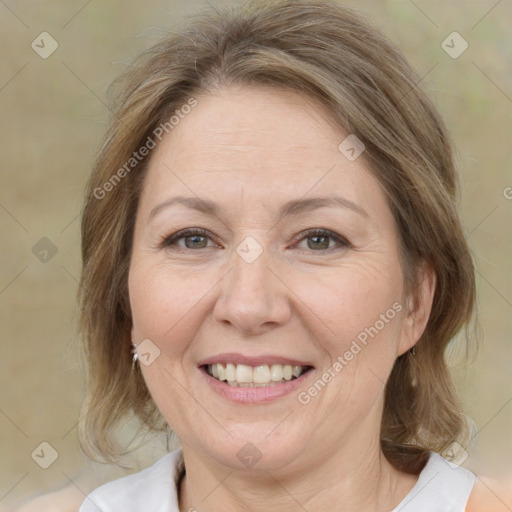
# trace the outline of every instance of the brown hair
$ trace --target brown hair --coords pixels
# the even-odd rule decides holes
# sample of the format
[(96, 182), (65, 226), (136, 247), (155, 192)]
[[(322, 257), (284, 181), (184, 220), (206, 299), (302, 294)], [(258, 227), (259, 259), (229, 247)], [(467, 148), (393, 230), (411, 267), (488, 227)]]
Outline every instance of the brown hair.
[(114, 85), (113, 117), (90, 179), (82, 221), (81, 327), (89, 363), (88, 396), (84, 406), (81, 440), (88, 453), (100, 453), (110, 461), (119, 452), (111, 434), (116, 423), (131, 411), (145, 424), (155, 429), (161, 419), (139, 371), (131, 372), (130, 338), (131, 320), (127, 285), (134, 222), (148, 158), (125, 165), (171, 115), (197, 95), (229, 85), (255, 85), (290, 89), (319, 100), (329, 108), (333, 120), (347, 133), (354, 134), (366, 145), (364, 156), (385, 193), (400, 232), (404, 276), (408, 293), (417, 287), (416, 269), (426, 261), (433, 267), (437, 280), (434, 302), (427, 326), (417, 345), (416, 355), (405, 354), (397, 359), (387, 384), (380, 439), (384, 454), (397, 469), (410, 473), (419, 473), (431, 449), (440, 452), (464, 432), (464, 418), (458, 406), (445, 359), (445, 349), (452, 338), (471, 318), (475, 297), (474, 268), (456, 209), (457, 180), (449, 138), (438, 112), (419, 85), (420, 80), (394, 46), (359, 15), (335, 3), (317, 0), (305, 1), (295, 0), (204, 14), (177, 35), (171, 35), (143, 53)]

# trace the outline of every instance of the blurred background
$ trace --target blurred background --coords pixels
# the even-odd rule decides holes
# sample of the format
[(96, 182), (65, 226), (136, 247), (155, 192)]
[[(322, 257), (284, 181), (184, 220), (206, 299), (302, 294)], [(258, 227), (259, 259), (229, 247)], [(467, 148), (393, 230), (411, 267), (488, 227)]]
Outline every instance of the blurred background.
[[(83, 392), (83, 372), (77, 335), (75, 298), (80, 270), (79, 218), (84, 186), (107, 119), (106, 90), (108, 83), (124, 69), (130, 58), (155, 42), (167, 31), (183, 25), (187, 16), (209, 7), (206, 0), (131, 1), (63, 0), (0, 0), (0, 122), (1, 160), (0, 219), (3, 261), (0, 271), (0, 296), (2, 345), (0, 399), (1, 468), (0, 473), (0, 509), (6, 509), (28, 497), (70, 484), (80, 497), (99, 484), (131, 471), (88, 462), (79, 452), (76, 429)], [(511, 0), (376, 0), (342, 2), (364, 12), (400, 47), (421, 76), (453, 133), (462, 178), (461, 207), (464, 224), (478, 269), (479, 341), (466, 355), (464, 339), (456, 340), (449, 356), (463, 404), (477, 427), (469, 453), (460, 463), (486, 480), (489, 475), (498, 480), (512, 477), (512, 143), (511, 132), (512, 94), (512, 43), (510, 39)], [(133, 454), (133, 471), (149, 464), (165, 451), (165, 440), (154, 438)], [(234, 5), (239, 2), (210, 0), (213, 6)], [(135, 431), (129, 423), (124, 429), (127, 438)]]

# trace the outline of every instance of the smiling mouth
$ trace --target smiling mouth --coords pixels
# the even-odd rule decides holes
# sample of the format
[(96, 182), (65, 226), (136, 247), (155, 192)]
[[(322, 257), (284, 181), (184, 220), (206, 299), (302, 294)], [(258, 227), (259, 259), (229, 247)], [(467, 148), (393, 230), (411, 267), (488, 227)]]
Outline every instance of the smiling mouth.
[(202, 367), (206, 373), (218, 381), (222, 381), (233, 387), (268, 387), (278, 385), (299, 378), (313, 368), (309, 366), (283, 365), (279, 364), (251, 366), (243, 364), (219, 363), (214, 364), (207, 364)]

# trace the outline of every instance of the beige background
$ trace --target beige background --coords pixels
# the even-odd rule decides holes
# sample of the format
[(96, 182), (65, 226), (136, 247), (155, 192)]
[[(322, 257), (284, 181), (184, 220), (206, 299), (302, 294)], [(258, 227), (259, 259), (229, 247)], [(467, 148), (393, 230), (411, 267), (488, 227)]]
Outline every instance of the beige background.
[[(106, 119), (105, 93), (108, 82), (124, 68), (129, 57), (156, 41), (164, 28), (171, 28), (182, 22), (184, 16), (206, 7), (205, 1), (30, 1), (0, 0), (0, 113), (1, 167), (0, 218), (3, 262), (0, 271), (0, 302), (2, 318), (0, 409), (1, 454), (0, 507), (70, 482), (82, 491), (122, 473), (109, 467), (87, 466), (77, 447), (76, 427), (83, 390), (83, 379), (75, 330), (76, 311), (74, 303), (79, 273), (79, 218), (83, 189)], [(463, 219), (478, 268), (480, 343), (478, 354), (463, 366), (461, 347), (454, 350), (454, 373), (463, 401), (479, 430), (464, 466), (482, 475), (492, 474), (499, 479), (512, 470), (512, 297), (511, 276), (512, 201), (511, 176), (512, 46), (509, 36), (512, 4), (509, 0), (453, 0), (449, 2), (425, 0), (345, 2), (362, 9), (398, 44), (419, 72), (451, 128), (458, 150), (463, 182), (461, 204)], [(48, 59), (42, 59), (30, 46), (42, 31), (50, 33), (60, 46)], [(454, 60), (441, 47), (441, 42), (455, 30), (470, 44), (466, 52)], [(47, 469), (40, 468), (30, 455), (43, 442), (48, 442), (58, 453), (58, 459)], [(138, 468), (158, 456), (164, 448), (158, 439), (135, 456)], [(39, 242), (39, 251), (48, 249), (47, 262), (40, 261), (32, 248)], [(51, 248), (42, 238), (47, 237), (58, 251), (52, 257)]]

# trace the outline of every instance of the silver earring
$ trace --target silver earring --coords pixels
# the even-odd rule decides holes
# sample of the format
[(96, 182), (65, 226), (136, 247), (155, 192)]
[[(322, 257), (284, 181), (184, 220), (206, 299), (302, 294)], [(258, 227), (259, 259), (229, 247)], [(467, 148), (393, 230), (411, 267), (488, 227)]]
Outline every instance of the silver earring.
[(414, 345), (409, 351), (409, 352), (411, 356), (415, 356), (416, 354), (416, 345)]
[(137, 346), (133, 343), (131, 343), (132, 362), (132, 370), (134, 370), (136, 362), (137, 362), (138, 358), (137, 350)]

